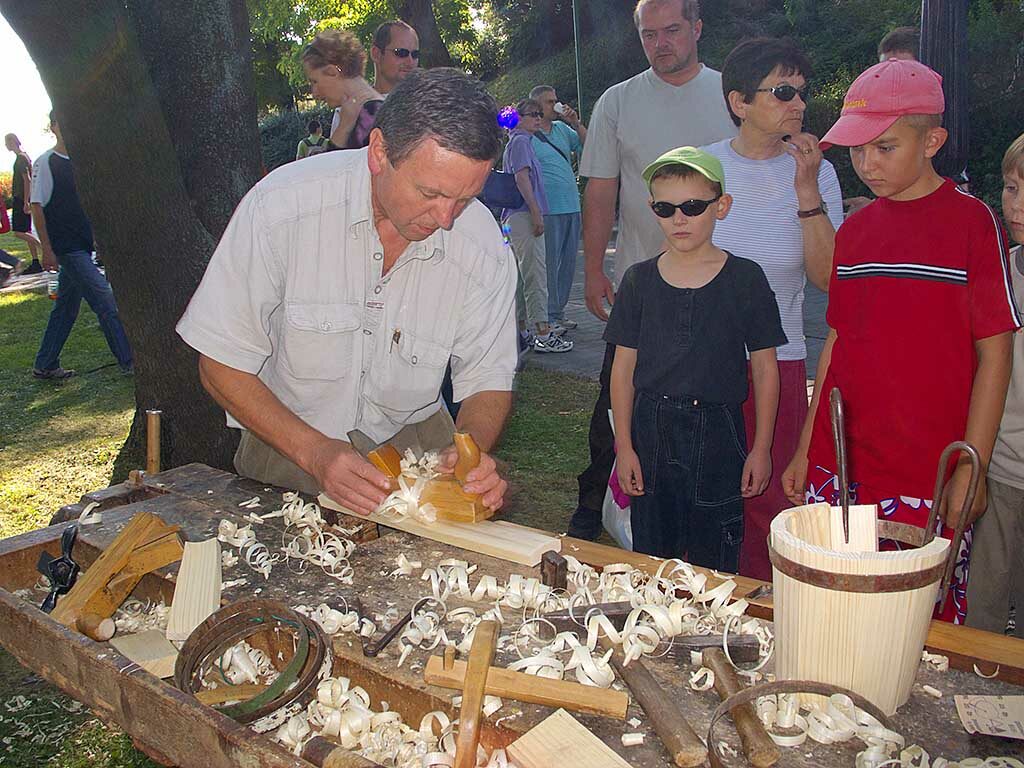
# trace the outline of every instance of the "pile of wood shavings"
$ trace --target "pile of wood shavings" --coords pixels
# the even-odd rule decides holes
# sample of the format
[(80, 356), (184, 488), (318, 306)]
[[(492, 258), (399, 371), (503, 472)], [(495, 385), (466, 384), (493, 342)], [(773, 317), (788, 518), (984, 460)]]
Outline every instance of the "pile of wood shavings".
[(68, 734), (79, 727), (80, 723), (67, 715), (78, 715), (84, 712), (84, 706), (79, 702), (72, 700), (65, 702), (54, 700), (49, 701), (54, 710), (34, 711), (41, 702), (34, 701), (22, 695), (16, 695), (3, 702), (3, 712), (0, 712), (0, 721), (8, 735), (0, 739), (8, 753), (26, 741), (32, 744), (54, 746), (60, 744)]

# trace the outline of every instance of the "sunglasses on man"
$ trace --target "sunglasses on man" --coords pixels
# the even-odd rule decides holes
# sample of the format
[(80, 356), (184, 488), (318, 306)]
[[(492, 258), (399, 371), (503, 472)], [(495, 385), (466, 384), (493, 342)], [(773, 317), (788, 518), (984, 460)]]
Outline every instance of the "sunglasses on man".
[(788, 84), (784, 84), (768, 88), (758, 88), (755, 92), (766, 92), (771, 93), (778, 101), (787, 102), (792, 101), (798, 94), (803, 102), (807, 103), (809, 95), (809, 87), (805, 86), (804, 88), (800, 89)]
[(720, 194), (714, 198), (709, 200), (693, 199), (685, 201), (679, 204), (674, 204), (664, 201), (658, 201), (651, 203), (651, 209), (659, 218), (668, 219), (673, 217), (677, 209), (681, 211), (686, 217), (694, 217), (702, 215), (707, 209), (711, 205), (721, 198)]
[(392, 48), (391, 51), (397, 58), (404, 59), (411, 56), (413, 60), (419, 60), (420, 56), (420, 49), (411, 50), (406, 48)]

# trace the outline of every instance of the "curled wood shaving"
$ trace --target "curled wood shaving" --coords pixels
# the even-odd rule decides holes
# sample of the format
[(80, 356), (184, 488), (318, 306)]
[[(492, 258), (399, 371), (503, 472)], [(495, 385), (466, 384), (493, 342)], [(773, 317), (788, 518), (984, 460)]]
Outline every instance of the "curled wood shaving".
[(409, 561), (403, 553), (398, 555), (395, 561), (397, 567), (389, 574), (393, 577), (411, 575), (416, 570), (422, 568), (422, 561)]
[(992, 673), (988, 674), (983, 674), (977, 665), (978, 664), (973, 664), (973, 670), (977, 676), (981, 677), (985, 679), (992, 679), (996, 677), (999, 673), (1000, 669), (1000, 665), (997, 664), (995, 668)]
[(91, 502), (83, 509), (77, 521), (79, 526), (97, 524), (102, 521), (103, 517), (102, 512), (94, 512), (92, 511), (101, 505), (97, 502)]
[(935, 698), (942, 698), (943, 694), (940, 690), (929, 685), (923, 685), (922, 690), (927, 694)]
[(949, 660), (947, 656), (931, 653), (926, 650), (922, 652), (922, 662), (926, 663), (933, 669), (940, 672), (946, 672), (949, 668)]
[(113, 617), (118, 634), (133, 634), (152, 629), (166, 630), (170, 608), (162, 601), (155, 603), (148, 601), (143, 602), (135, 598), (129, 598), (118, 608)]

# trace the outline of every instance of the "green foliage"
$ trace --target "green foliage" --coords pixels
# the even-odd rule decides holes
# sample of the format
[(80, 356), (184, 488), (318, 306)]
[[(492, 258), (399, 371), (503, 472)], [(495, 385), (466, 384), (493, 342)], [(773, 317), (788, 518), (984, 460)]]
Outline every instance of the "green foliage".
[(286, 111), (271, 115), (260, 121), (261, 150), (265, 168), (270, 171), (288, 162), (294, 161), (298, 142), (307, 136), (307, 125), (310, 120), (318, 119), (323, 127), (325, 135), (329, 133), (333, 111), (325, 107), (318, 108), (300, 112)]
[(13, 174), (9, 171), (0, 171), (0, 203), (9, 208), (12, 206), (12, 186)]

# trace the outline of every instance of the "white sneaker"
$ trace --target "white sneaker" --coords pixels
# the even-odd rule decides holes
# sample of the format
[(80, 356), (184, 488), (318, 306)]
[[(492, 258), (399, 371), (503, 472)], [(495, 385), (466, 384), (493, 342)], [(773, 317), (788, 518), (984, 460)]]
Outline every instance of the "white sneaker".
[(574, 345), (572, 341), (551, 333), (544, 336), (536, 336), (534, 342), (534, 350), (538, 353), (564, 353), (572, 350)]

